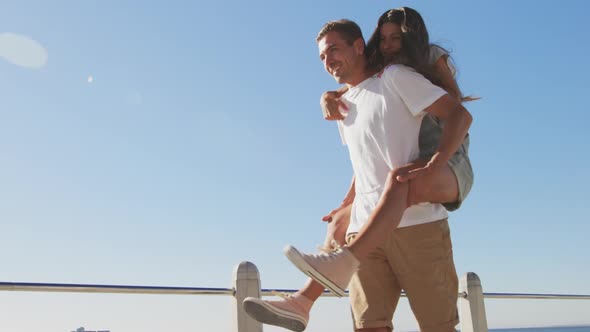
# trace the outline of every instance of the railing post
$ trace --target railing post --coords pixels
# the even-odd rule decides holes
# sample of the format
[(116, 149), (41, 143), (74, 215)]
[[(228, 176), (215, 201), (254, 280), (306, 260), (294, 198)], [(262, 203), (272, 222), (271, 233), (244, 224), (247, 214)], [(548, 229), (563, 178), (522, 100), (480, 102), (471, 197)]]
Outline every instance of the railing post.
[(242, 262), (236, 266), (233, 272), (233, 287), (235, 291), (233, 301), (236, 309), (235, 314), (235, 332), (262, 332), (262, 324), (253, 319), (243, 310), (242, 301), (247, 297), (256, 297), (260, 298), (261, 294), (260, 279), (257, 267), (252, 262)]
[(487, 320), (485, 310), (483, 291), (479, 277), (474, 272), (468, 272), (462, 276), (460, 283), (459, 292), (467, 295), (459, 298), (460, 320), (461, 332), (488, 332)]

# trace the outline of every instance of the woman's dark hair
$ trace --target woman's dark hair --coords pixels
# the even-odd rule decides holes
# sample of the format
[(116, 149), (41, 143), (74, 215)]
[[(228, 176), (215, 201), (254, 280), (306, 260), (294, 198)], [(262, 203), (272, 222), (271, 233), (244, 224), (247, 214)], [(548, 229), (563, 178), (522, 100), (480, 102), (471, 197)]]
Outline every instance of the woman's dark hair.
[[(396, 9), (392, 9), (382, 14), (378, 21), (377, 26), (367, 43), (367, 57), (370, 68), (377, 71), (392, 63), (397, 64), (402, 64), (411, 67), (431, 81), (432, 83), (440, 86), (440, 80), (438, 78), (433, 66), (430, 62), (430, 48), (429, 35), (425, 24), (420, 14), (414, 9), (407, 7), (403, 7)], [(398, 54), (392, 59), (385, 59), (381, 53), (380, 49), (381, 35), (380, 30), (385, 23), (392, 23), (400, 26), (402, 31), (401, 42), (401, 48)]]

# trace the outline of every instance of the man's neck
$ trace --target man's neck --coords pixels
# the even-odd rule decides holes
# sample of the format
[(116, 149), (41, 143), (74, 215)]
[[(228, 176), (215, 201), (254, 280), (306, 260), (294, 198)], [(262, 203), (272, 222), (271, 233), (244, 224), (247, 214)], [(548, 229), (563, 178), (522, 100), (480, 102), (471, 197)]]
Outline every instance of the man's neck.
[(357, 85), (361, 83), (371, 76), (372, 76), (371, 72), (366, 69), (365, 69), (357, 75), (346, 82), (344, 83), (350, 88), (354, 87)]

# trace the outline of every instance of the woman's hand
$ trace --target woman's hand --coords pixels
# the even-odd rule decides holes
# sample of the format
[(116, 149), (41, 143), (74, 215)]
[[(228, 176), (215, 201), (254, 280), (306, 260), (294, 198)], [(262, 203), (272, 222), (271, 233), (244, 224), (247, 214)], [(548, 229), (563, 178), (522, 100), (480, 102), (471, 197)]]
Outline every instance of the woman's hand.
[(340, 120), (344, 119), (341, 109), (347, 112), (348, 107), (340, 98), (343, 92), (337, 91), (327, 91), (322, 94), (320, 101), (321, 106), (324, 119), (329, 120)]

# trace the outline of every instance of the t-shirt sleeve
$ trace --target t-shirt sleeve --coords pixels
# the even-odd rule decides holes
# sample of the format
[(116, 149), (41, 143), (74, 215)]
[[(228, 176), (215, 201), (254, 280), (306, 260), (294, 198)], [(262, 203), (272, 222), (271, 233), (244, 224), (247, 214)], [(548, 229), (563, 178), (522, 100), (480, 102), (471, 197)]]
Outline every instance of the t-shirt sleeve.
[(447, 51), (441, 47), (435, 45), (431, 45), (429, 51), (429, 60), (430, 64), (435, 65), (438, 60), (441, 57), (446, 56), (446, 62), (453, 76), (457, 75), (456, 74), (456, 68)]
[(408, 67), (400, 65), (396, 65), (387, 68), (384, 72), (383, 79), (387, 80), (387, 86), (390, 86), (394, 91), (398, 93), (403, 102), (405, 103), (412, 115), (417, 116), (422, 115), (424, 110), (448, 92), (446, 91), (430, 82), (430, 81), (414, 70)]
[(429, 49), (429, 60), (431, 64), (433, 64), (442, 56), (448, 56), (449, 54), (447, 51), (440, 47), (435, 45), (431, 45)]
[(347, 145), (347, 143), (344, 134), (343, 125), (341, 120), (338, 120), (337, 123), (337, 125), (341, 140), (343, 145)]

